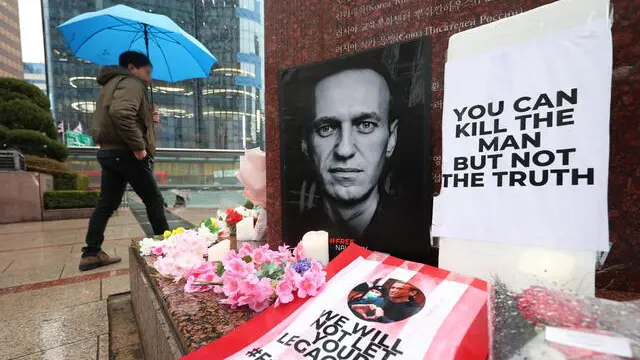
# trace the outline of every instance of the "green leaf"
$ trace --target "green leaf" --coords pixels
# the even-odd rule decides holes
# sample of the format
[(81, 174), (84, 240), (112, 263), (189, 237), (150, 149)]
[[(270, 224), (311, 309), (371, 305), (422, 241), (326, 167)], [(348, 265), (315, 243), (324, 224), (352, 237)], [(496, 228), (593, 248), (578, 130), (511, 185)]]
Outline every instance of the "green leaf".
[(217, 225), (216, 227), (211, 219), (212, 218), (209, 218), (202, 222), (202, 226), (203, 225), (208, 228), (211, 232), (211, 233), (216, 234), (221, 230)]
[(245, 256), (241, 259), (247, 263), (253, 262), (252, 261), (252, 260), (251, 256), (247, 255), (248, 256)]
[(275, 280), (279, 278), (284, 275), (284, 268), (281, 267), (274, 263), (269, 263), (264, 265), (263, 265), (258, 275), (259, 278), (267, 278)]
[(219, 276), (219, 277), (223, 275), (225, 270), (224, 271), (224, 267), (221, 261), (217, 263), (216, 275)]

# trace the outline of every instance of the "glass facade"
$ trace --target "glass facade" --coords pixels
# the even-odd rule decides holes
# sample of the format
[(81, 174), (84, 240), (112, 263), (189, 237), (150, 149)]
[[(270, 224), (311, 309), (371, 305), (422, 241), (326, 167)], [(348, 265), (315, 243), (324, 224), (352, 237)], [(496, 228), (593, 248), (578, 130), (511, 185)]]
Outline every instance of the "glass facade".
[(41, 89), (45, 93), (47, 93), (46, 86), (46, 71), (44, 63), (24, 63), (24, 80), (36, 86)]
[(161, 122), (157, 130), (157, 146), (161, 148), (184, 149), (239, 149), (264, 147), (264, 116), (263, 63), (264, 55), (263, 2), (252, 0), (127, 0), (123, 1), (101, 0), (86, 1), (74, 0), (43, 0), (49, 90), (56, 122), (64, 122), (65, 129), (74, 129), (80, 122), (85, 132), (89, 133), (91, 118), (99, 91), (95, 78), (100, 67), (72, 56), (56, 26), (79, 14), (121, 4), (127, 5), (140, 10), (167, 15), (185, 30), (202, 42), (219, 60), (208, 79), (190, 80), (172, 84), (154, 81), (154, 100), (161, 115)]

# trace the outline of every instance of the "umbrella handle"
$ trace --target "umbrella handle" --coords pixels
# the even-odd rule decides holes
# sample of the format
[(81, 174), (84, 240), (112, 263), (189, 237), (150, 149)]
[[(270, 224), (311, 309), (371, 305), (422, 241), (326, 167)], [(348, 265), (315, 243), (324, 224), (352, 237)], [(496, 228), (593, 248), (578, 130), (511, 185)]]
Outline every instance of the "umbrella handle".
[[(149, 59), (150, 59), (149, 48), (149, 46), (148, 25), (147, 24), (143, 24), (144, 38), (145, 42), (146, 54)], [(149, 84), (150, 90), (151, 104), (154, 104), (153, 93), (152, 80), (151, 78)]]

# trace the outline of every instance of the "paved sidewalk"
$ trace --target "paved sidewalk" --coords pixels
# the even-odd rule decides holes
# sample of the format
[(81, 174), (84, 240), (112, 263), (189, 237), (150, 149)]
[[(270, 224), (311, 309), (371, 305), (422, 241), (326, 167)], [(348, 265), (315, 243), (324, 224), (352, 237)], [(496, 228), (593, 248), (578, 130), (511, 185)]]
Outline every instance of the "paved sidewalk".
[(105, 234), (104, 250), (112, 255), (121, 256), (124, 260), (118, 264), (85, 272), (78, 271), (78, 264), (88, 223), (88, 219), (0, 225), (0, 359), (39, 359), (56, 360), (109, 359), (109, 331), (106, 299), (111, 295), (129, 291), (128, 258), (128, 247), (132, 238), (144, 236), (142, 229), (129, 210), (121, 210), (111, 220)]

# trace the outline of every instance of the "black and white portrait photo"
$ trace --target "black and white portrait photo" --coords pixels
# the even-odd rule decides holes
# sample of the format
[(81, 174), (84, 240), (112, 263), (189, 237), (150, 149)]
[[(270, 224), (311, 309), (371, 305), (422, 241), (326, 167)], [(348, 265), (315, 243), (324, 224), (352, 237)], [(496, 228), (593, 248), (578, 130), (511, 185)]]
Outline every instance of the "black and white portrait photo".
[(430, 43), (427, 37), (280, 71), (279, 95), (282, 148), (281, 159), (282, 167), (283, 235), (287, 244), (296, 245), (307, 231), (326, 230), (330, 238), (330, 256), (334, 256), (353, 242), (372, 250), (383, 252), (409, 260), (430, 262), (429, 226), (431, 222), (430, 117)]

